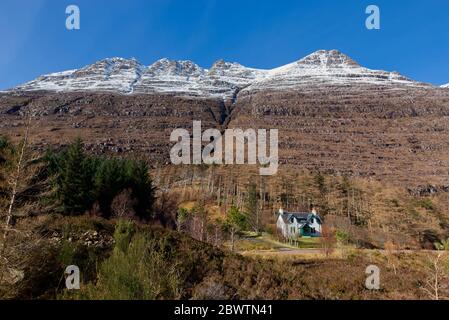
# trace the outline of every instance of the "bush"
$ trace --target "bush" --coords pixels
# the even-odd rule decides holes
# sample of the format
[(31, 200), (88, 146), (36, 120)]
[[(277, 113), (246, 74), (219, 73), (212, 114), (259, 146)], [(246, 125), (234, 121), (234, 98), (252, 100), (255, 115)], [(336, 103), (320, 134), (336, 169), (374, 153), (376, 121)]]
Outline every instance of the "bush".
[(115, 235), (116, 246), (111, 256), (101, 263), (96, 284), (91, 283), (79, 292), (71, 293), (66, 292), (62, 297), (83, 298), (81, 299), (132, 300), (176, 299), (180, 297), (181, 291), (181, 283), (176, 264), (168, 262), (158, 240), (148, 234), (141, 232), (135, 232), (135, 225), (131, 222), (126, 222), (122, 221), (117, 225), (117, 229)]
[(434, 245), (436, 250), (442, 250), (449, 251), (449, 238), (445, 241), (439, 242), (435, 242)]
[(430, 211), (434, 211), (435, 209), (435, 205), (433, 203), (431, 199), (421, 199), (423, 200), (418, 201), (418, 206), (419, 206), (425, 209)]
[[(63, 270), (57, 258), (58, 254), (57, 248), (46, 241), (41, 241), (36, 238), (23, 237), (20, 235), (9, 240), (8, 245), (2, 255), (2, 259), (0, 265), (0, 300), (5, 299), (28, 299), (45, 298), (57, 291), (58, 286)], [(12, 281), (8, 275), (17, 276), (17, 281)], [(3, 256), (6, 259), (4, 264)]]
[(132, 221), (122, 220), (117, 223), (116, 228), (114, 234), (115, 244), (115, 250), (119, 250), (125, 253), (128, 247), (135, 232), (135, 225)]
[(345, 245), (350, 243), (351, 237), (349, 233), (341, 230), (337, 230), (336, 233), (336, 238), (338, 242), (338, 243), (343, 244)]
[(273, 236), (276, 236), (277, 234), (277, 228), (276, 224), (267, 224), (265, 227), (265, 232)]

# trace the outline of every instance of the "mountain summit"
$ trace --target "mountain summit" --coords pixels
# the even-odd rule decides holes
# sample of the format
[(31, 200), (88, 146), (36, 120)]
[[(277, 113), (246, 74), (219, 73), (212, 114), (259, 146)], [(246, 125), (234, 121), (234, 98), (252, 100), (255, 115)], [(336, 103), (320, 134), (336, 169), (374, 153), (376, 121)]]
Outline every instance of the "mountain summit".
[(332, 67), (360, 67), (356, 62), (346, 55), (337, 50), (329, 50), (331, 51), (324, 50), (320, 50), (313, 53), (298, 61), (298, 64), (307, 65), (318, 67), (323, 67), (327, 68)]
[(294, 90), (307, 88), (311, 86), (342, 85), (411, 86), (429, 86), (412, 80), (394, 72), (371, 70), (361, 66), (348, 56), (336, 50), (319, 50), (295, 62), (270, 70), (249, 68), (237, 63), (233, 63), (220, 60), (214, 63), (210, 69), (205, 69), (190, 61), (176, 61), (165, 58), (157, 61), (149, 66), (145, 66), (134, 59), (113, 58), (105, 59), (77, 70), (72, 70), (45, 75), (10, 90), (11, 91), (45, 91), (68, 92), (87, 91), (110, 92), (125, 94), (133, 94), (166, 93), (191, 96), (225, 98), (231, 97), (241, 90)]

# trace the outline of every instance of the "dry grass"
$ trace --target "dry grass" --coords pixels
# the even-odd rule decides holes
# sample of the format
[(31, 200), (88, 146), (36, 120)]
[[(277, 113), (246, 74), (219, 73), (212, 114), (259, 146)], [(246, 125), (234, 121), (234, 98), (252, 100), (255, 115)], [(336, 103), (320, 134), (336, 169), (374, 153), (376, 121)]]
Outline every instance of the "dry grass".
[[(167, 265), (175, 265), (179, 276), (178, 289), (181, 297), (185, 299), (197, 298), (246, 299), (424, 299), (428, 298), (422, 289), (423, 281), (427, 276), (428, 257), (436, 252), (418, 251), (400, 251), (392, 252), (398, 261), (396, 273), (388, 264), (388, 257), (383, 250), (362, 250), (349, 247), (340, 247), (328, 258), (321, 252), (306, 254), (297, 253), (291, 254), (282, 254), (277, 250), (249, 250), (241, 254), (234, 254), (194, 240), (186, 235), (160, 228), (141, 225), (137, 230), (137, 234), (143, 235), (155, 244), (158, 251)], [(111, 233), (110, 223), (94, 218), (85, 217), (69, 218), (48, 217), (35, 222), (34, 227), (46, 234), (68, 230), (75, 233), (93, 229)], [(51, 298), (57, 287), (58, 274), (53, 274), (50, 282), (40, 278), (27, 278), (27, 292), (17, 293), (16, 299), (22, 297), (35, 298), (40, 297)], [(61, 252), (53, 251), (36, 251), (36, 261), (39, 261), (39, 270), (50, 270), (56, 266), (61, 273), (64, 269), (58, 263)], [(366, 278), (365, 269), (370, 264), (378, 265), (381, 270), (381, 290), (374, 292), (365, 289), (364, 282)], [(87, 255), (80, 255), (75, 252), (69, 256), (82, 259), (98, 260), (99, 265), (108, 256), (102, 251), (103, 259), (94, 251)], [(94, 297), (96, 292), (95, 279), (91, 279), (88, 290)], [(113, 288), (122, 288), (120, 280), (115, 279)], [(134, 268), (131, 259), (125, 273)], [(107, 296), (121, 297), (120, 291)], [(145, 281), (145, 273), (142, 278), (136, 281)], [(85, 261), (79, 259), (77, 263)], [(163, 294), (157, 297), (164, 298)]]

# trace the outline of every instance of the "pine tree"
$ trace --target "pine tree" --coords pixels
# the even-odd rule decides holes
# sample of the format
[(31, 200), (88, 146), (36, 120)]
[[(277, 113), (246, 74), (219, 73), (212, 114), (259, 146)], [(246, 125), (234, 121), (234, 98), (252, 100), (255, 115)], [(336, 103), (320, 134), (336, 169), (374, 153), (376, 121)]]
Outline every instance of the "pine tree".
[(95, 194), (95, 199), (98, 203), (100, 207), (100, 210), (104, 217), (111, 217), (111, 207), (113, 199), (122, 191), (126, 189), (129, 185), (129, 177), (126, 176), (126, 165), (123, 161), (116, 159), (103, 159), (98, 166), (94, 176)]
[(95, 169), (94, 161), (91, 161), (85, 154), (83, 150), (83, 144), (81, 139), (76, 139), (62, 159), (62, 166), (60, 174), (58, 178), (59, 189), (58, 190), (58, 197), (61, 201), (62, 209), (65, 214), (75, 215), (82, 214), (91, 207), (94, 201), (93, 186), (93, 173)]
[(235, 235), (239, 232), (243, 231), (247, 226), (247, 217), (239, 211), (237, 207), (234, 205), (232, 205), (229, 210), (226, 221), (225, 226), (225, 227), (229, 232), (231, 236), (231, 250), (234, 251), (235, 241)]
[(131, 180), (130, 184), (133, 191), (133, 196), (137, 199), (137, 203), (135, 208), (136, 212), (141, 219), (147, 220), (151, 218), (153, 213), (153, 208), (155, 200), (155, 191), (156, 189), (153, 185), (149, 172), (148, 166), (146, 162), (142, 161), (134, 161), (129, 164), (131, 172), (130, 176)]
[(321, 173), (317, 172), (314, 176), (314, 181), (316, 186), (318, 190), (318, 196), (316, 201), (317, 206), (321, 209), (320, 212), (322, 216), (326, 216), (329, 212), (329, 206), (327, 198), (328, 193), (328, 189), (326, 185), (326, 181), (324, 177)]

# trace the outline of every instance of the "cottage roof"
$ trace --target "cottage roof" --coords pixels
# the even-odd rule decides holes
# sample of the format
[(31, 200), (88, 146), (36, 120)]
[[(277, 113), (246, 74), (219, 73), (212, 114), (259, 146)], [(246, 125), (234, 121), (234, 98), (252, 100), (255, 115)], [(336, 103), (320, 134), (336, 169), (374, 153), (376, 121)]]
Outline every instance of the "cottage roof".
[(284, 223), (288, 224), (293, 222), (293, 218), (294, 218), (300, 223), (304, 224), (309, 222), (313, 215), (314, 216), (318, 219), (320, 223), (322, 222), (320, 217), (310, 212), (285, 212), (284, 210), (284, 212), (280, 214), (282, 219), (283, 219)]

